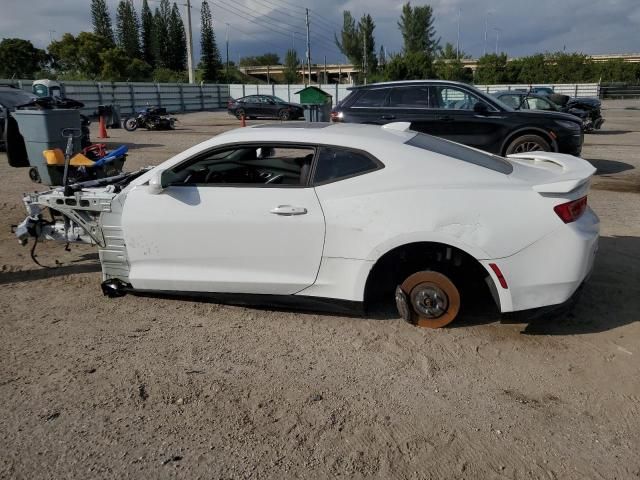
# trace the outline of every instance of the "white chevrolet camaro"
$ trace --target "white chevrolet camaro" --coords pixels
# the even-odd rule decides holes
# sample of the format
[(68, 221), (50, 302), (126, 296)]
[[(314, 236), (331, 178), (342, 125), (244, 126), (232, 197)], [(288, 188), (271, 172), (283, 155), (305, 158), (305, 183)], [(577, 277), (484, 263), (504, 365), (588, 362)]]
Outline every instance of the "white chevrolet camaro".
[[(361, 306), (380, 299), (395, 301), (401, 316), (418, 326), (441, 327), (454, 320), (468, 295), (483, 289), (491, 294), (501, 313), (561, 304), (571, 297), (590, 272), (597, 247), (599, 220), (586, 203), (593, 167), (583, 159), (555, 153), (529, 152), (504, 158), (410, 130), (405, 122), (380, 126), (350, 124), (263, 125), (229, 131), (193, 147), (151, 169), (25, 196), (28, 216), (15, 232), (24, 244), (30, 237), (97, 244), (106, 294), (117, 296), (128, 291), (220, 296), (237, 301), (276, 305), (285, 300), (331, 307)], [(43, 213), (48, 207), (53, 219)]]

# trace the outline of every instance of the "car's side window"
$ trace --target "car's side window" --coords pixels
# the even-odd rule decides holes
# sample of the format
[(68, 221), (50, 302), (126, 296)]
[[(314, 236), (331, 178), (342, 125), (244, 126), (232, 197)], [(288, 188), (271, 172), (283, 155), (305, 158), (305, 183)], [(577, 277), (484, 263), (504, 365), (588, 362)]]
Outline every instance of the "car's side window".
[(353, 107), (367, 108), (371, 108), (380, 107), (384, 106), (388, 91), (387, 87), (382, 89), (378, 89), (368, 90), (364, 91), (354, 103)]
[(406, 87), (397, 87), (392, 89), (389, 98), (389, 106), (396, 108), (432, 108), (435, 106), (431, 96), (431, 91), (429, 86), (408, 86)]
[(367, 154), (363, 152), (335, 147), (321, 147), (318, 153), (317, 162), (314, 174), (313, 181), (314, 185), (329, 183), (334, 181), (351, 177), (373, 171), (383, 167), (382, 163)]
[(214, 150), (186, 161), (163, 173), (163, 184), (170, 186), (191, 186), (195, 185), (220, 186), (280, 187), (285, 186), (307, 186), (315, 151), (315, 147), (309, 146), (290, 145), (282, 144), (247, 144)]
[(518, 108), (520, 105), (520, 97), (517, 95), (504, 95), (500, 97), (501, 101), (513, 108)]
[(539, 98), (532, 97), (528, 97), (527, 100), (528, 105), (530, 109), (541, 110), (553, 110), (553, 108), (549, 102), (543, 99)]
[(475, 104), (481, 101), (478, 97), (464, 90), (449, 86), (436, 86), (437, 96), (439, 108), (443, 109), (464, 110), (473, 110)]

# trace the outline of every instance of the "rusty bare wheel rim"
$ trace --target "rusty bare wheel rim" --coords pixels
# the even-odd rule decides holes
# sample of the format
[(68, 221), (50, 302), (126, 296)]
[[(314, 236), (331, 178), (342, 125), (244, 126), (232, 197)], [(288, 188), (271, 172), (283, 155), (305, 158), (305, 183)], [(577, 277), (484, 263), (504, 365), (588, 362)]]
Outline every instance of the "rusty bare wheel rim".
[(415, 287), (411, 292), (411, 299), (412, 307), (422, 316), (432, 319), (438, 318), (445, 314), (449, 305), (449, 299), (445, 292), (435, 284), (427, 283), (422, 283)]
[(412, 274), (404, 281), (400, 287), (407, 297), (410, 309), (411, 322), (421, 327), (434, 328), (440, 328), (449, 324), (456, 318), (460, 307), (460, 295), (458, 290), (448, 277), (438, 272), (428, 271), (423, 271)]

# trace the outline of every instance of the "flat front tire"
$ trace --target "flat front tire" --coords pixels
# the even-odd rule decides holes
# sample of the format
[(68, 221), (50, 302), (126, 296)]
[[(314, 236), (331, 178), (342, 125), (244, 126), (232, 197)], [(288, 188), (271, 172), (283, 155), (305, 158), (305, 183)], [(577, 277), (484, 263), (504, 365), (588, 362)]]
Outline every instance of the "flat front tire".
[(411, 275), (404, 280), (396, 292), (396, 301), (400, 315), (414, 325), (427, 328), (441, 328), (454, 321), (460, 311), (460, 294), (458, 289), (452, 281), (444, 274), (433, 271), (421, 271)]
[(551, 146), (545, 139), (537, 135), (530, 134), (520, 136), (511, 141), (506, 150), (506, 155), (518, 153), (523, 153), (537, 151), (551, 151)]

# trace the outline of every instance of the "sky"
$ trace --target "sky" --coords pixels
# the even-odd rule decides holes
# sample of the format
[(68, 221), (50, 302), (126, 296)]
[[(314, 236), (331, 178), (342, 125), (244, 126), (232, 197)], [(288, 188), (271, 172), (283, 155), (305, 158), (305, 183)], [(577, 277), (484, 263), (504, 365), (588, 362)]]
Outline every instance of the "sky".
[[(433, 0), (429, 1), (413, 1), (412, 5), (430, 4), (434, 11), (435, 27), (443, 45), (447, 41), (456, 44), (459, 19), (461, 49), (475, 58), (486, 52), (495, 52), (497, 39), (498, 49), (513, 57), (548, 51), (573, 51), (591, 54), (640, 52), (640, 0), (494, 0)], [(388, 54), (401, 51), (402, 39), (397, 24), (404, 1), (390, 0), (209, 0), (214, 20), (214, 27), (223, 62), (225, 58), (225, 41), (228, 27), (230, 59), (236, 63), (239, 57), (274, 52), (283, 57), (286, 50), (294, 46), (301, 58), (305, 56), (305, 8), (309, 8), (312, 62), (323, 63), (325, 55), (329, 63), (346, 62), (333, 43), (333, 32), (339, 32), (342, 22), (342, 12), (347, 9), (357, 18), (367, 13), (372, 16), (376, 25), (375, 31), (376, 51), (383, 45)], [(0, 38), (16, 37), (28, 39), (42, 49), (53, 39), (58, 39), (66, 32), (91, 31), (90, 0), (0, 0)], [(194, 52), (197, 64), (200, 49), (200, 0), (191, 0)], [(119, 0), (106, 0), (113, 18)], [(186, 21), (186, 0), (178, 0), (182, 15)], [(133, 0), (136, 11), (140, 13), (142, 0)], [(152, 10), (159, 4), (159, 0), (148, 0)], [(485, 22), (488, 39), (485, 43)]]

